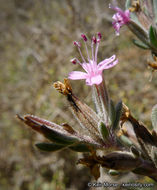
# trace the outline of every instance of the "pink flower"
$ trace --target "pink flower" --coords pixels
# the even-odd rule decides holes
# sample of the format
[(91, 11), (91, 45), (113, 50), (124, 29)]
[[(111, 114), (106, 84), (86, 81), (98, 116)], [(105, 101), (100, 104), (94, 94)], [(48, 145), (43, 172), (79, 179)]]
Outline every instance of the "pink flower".
[(114, 7), (111, 5), (109, 5), (109, 9), (110, 8), (116, 11), (117, 13), (112, 16), (114, 17), (112, 17), (114, 21), (112, 23), (114, 28), (116, 32), (116, 35), (119, 35), (120, 28), (124, 25), (129, 23), (130, 21), (130, 12), (129, 10), (123, 11), (118, 7)]
[[(95, 35), (92, 39), (91, 47), (92, 49), (92, 59), (90, 59), (86, 42), (87, 42), (87, 37), (83, 34), (81, 35), (85, 43), (85, 46), (87, 54), (88, 61), (86, 63), (85, 58), (84, 58), (80, 49), (81, 45), (80, 43), (75, 41), (74, 44), (75, 45), (76, 45), (78, 49), (80, 54), (83, 61), (82, 63), (77, 59), (75, 58), (70, 61), (74, 64), (79, 63), (85, 71), (86, 72), (77, 71), (73, 71), (70, 73), (69, 74), (68, 78), (72, 80), (77, 80), (84, 79), (86, 80), (86, 84), (91, 86), (95, 84), (98, 85), (102, 82), (103, 78), (102, 76), (103, 72), (103, 70), (111, 68), (117, 64), (118, 62), (115, 55), (114, 55), (111, 57), (102, 61), (98, 64), (97, 63), (97, 58), (98, 48), (100, 43), (101, 37), (101, 33), (98, 33), (98, 38), (95, 37)], [(95, 47), (95, 52), (94, 49), (94, 45)]]

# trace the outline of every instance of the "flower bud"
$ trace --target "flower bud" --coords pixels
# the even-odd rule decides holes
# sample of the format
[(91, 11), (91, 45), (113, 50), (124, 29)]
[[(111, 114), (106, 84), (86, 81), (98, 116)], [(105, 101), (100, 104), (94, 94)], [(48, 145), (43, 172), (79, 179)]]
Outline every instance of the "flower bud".
[(85, 34), (81, 34), (81, 36), (86, 43), (87, 39), (87, 38)]
[(81, 43), (76, 41), (74, 41), (73, 44), (79, 48), (81, 47)]
[(95, 36), (92, 37), (92, 41), (95, 45), (97, 42), (97, 40)]
[(99, 31), (97, 34), (99, 39), (103, 38), (102, 37), (101, 33)]
[(74, 58), (70, 60), (73, 64), (76, 64), (77, 63), (77, 59), (75, 58)]

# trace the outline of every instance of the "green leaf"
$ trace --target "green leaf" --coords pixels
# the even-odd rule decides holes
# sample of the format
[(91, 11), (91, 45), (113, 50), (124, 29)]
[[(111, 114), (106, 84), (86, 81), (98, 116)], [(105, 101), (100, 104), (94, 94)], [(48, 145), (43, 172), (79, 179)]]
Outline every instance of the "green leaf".
[(113, 176), (119, 175), (119, 172), (116, 170), (110, 169), (108, 173)]
[(150, 49), (149, 46), (148, 46), (141, 41), (140, 41), (133, 39), (133, 43), (137, 46), (143, 49)]
[(116, 113), (113, 101), (111, 100), (110, 99), (109, 109), (109, 113), (110, 119), (112, 123), (113, 124), (115, 120), (116, 116)]
[(115, 120), (113, 124), (113, 129), (116, 129), (118, 127), (120, 119), (122, 112), (122, 101), (119, 101), (116, 106), (115, 109), (116, 115)]
[(131, 1), (130, 0), (126, 0), (125, 5), (125, 9), (129, 9), (131, 5)]
[(150, 26), (149, 31), (149, 37), (151, 45), (157, 48), (157, 36), (156, 29), (152, 26)]
[(153, 107), (151, 116), (152, 124), (154, 129), (157, 129), (157, 104)]
[(123, 135), (122, 134), (119, 138), (120, 142), (127, 146), (129, 146), (129, 147), (133, 145), (132, 141), (129, 140), (129, 138)]
[(54, 151), (61, 150), (61, 149), (66, 147), (66, 146), (58, 144), (52, 143), (38, 143), (34, 145), (39, 149), (43, 151), (50, 151), (48, 152), (52, 151), (53, 152)]
[(153, 0), (153, 5), (155, 18), (155, 24), (157, 24), (157, 0)]
[(74, 145), (73, 145), (68, 148), (70, 149), (77, 152), (90, 152), (90, 151), (89, 147), (85, 144), (80, 144), (82, 143)]
[(57, 131), (52, 128), (46, 127), (48, 126), (43, 125), (41, 128), (42, 134), (47, 138), (50, 140), (59, 144), (68, 145), (73, 144), (79, 141), (78, 139), (74, 137), (68, 136)]
[(141, 24), (137, 22), (133, 19), (131, 19), (131, 21), (127, 24), (129, 25), (127, 25), (132, 32), (140, 39), (143, 43), (148, 45), (150, 42), (149, 43), (149, 38), (147, 30), (145, 30), (145, 29)]
[(109, 135), (109, 134), (108, 130), (106, 126), (102, 121), (100, 124), (100, 131), (104, 140), (106, 140)]

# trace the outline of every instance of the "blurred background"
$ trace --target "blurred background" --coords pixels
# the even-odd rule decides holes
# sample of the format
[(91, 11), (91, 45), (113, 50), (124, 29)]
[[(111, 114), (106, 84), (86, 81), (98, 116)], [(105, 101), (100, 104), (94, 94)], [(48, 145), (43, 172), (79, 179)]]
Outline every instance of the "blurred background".
[[(52, 83), (58, 80), (63, 81), (70, 71), (75, 70), (82, 70), (78, 65), (72, 65), (69, 60), (74, 57), (80, 57), (77, 51), (73, 44), (74, 40), (81, 40), (80, 36), (83, 32), (90, 38), (98, 32), (102, 33), (103, 39), (99, 51), (98, 61), (116, 54), (119, 60), (119, 64), (115, 67), (109, 70), (104, 73), (109, 91), (112, 98), (115, 102), (121, 99), (129, 106), (132, 111), (134, 116), (146, 124), (151, 128), (150, 117), (152, 107), (156, 102), (157, 75), (149, 82), (151, 71), (147, 66), (147, 61), (150, 55), (147, 51), (139, 49), (132, 44), (131, 40), (134, 36), (128, 31), (126, 27), (122, 28), (120, 36), (116, 38), (112, 24), (112, 12), (108, 7), (110, 0), (26, 0), (0, 0), (0, 96), (0, 190), (73, 190), (88, 189), (87, 183), (93, 180), (88, 169), (76, 164), (81, 155), (68, 150), (64, 150), (60, 152), (50, 153), (41, 152), (34, 147), (34, 142), (45, 141), (43, 137), (37, 134), (25, 126), (16, 119), (16, 114), (32, 114), (57, 123), (62, 123), (67, 122), (73, 126), (78, 126), (77, 122), (73, 119), (66, 102), (65, 98), (52, 88)], [(93, 107), (90, 87), (86, 86), (84, 81), (72, 81), (73, 92), (89, 105)], [(125, 1), (119, 1), (123, 7)], [(150, 180), (141, 178), (141, 181)], [(113, 178), (114, 183), (117, 178)]]

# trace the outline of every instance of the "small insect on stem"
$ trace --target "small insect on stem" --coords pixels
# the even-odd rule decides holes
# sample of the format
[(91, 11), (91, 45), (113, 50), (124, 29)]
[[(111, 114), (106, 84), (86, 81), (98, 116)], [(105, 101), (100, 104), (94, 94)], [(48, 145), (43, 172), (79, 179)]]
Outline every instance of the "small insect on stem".
[(75, 102), (73, 98), (74, 97), (72, 93), (72, 88), (70, 83), (68, 79), (66, 77), (64, 80), (64, 83), (63, 83), (59, 81), (55, 82), (53, 85), (54, 88), (62, 94), (66, 96), (68, 100), (73, 106), (77, 111), (78, 107)]
[(53, 85), (53, 87), (57, 90), (62, 94), (64, 95), (68, 95), (72, 94), (72, 88), (70, 83), (68, 79), (65, 78), (64, 81), (64, 83), (63, 83), (59, 81), (55, 82)]
[(141, 10), (140, 4), (139, 0), (132, 0), (131, 7), (129, 8), (130, 12), (137, 12)]

